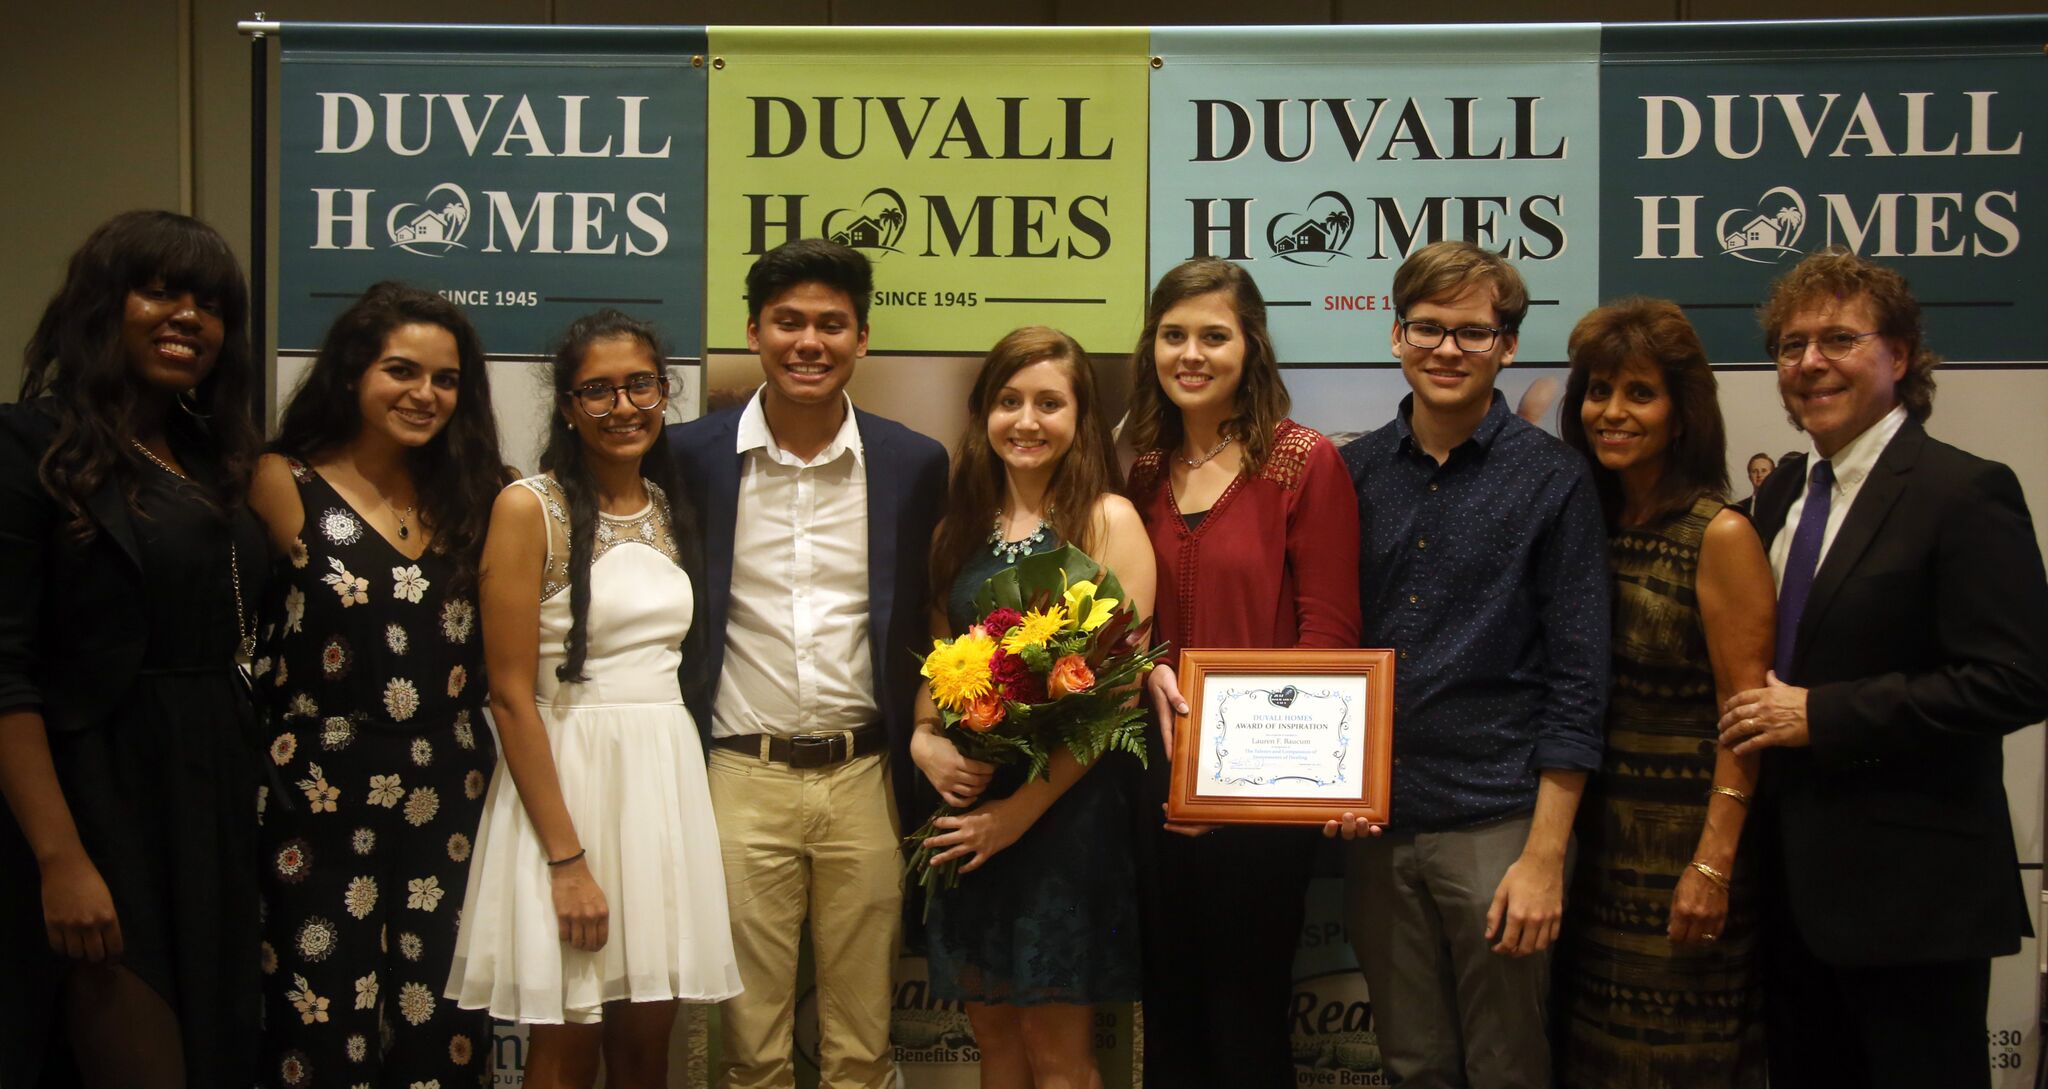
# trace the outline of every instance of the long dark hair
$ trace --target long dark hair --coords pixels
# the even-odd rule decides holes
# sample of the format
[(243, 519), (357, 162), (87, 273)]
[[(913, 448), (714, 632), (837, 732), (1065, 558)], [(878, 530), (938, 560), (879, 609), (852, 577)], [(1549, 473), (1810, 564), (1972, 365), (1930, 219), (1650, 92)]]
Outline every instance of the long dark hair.
[(1016, 372), (1036, 362), (1052, 362), (1061, 367), (1073, 386), (1076, 420), (1074, 441), (1056, 466), (1045, 496), (1050, 508), (1049, 523), (1061, 540), (1088, 552), (1095, 544), (1093, 518), (1099, 496), (1121, 490), (1121, 476), (1116, 465), (1108, 422), (1097, 405), (1095, 373), (1088, 354), (1069, 334), (1044, 326), (1026, 326), (1007, 334), (986, 356), (967, 400), (969, 420), (953, 456), (946, 511), (933, 543), (930, 566), (934, 599), (943, 608), (953, 581), (970, 555), (987, 542), (989, 514), (998, 509), (1005, 487), (1005, 465), (990, 446), (987, 427), (998, 394)]
[[(542, 471), (552, 474), (567, 498), (570, 519), (568, 568), (572, 621), (565, 639), (565, 658), (555, 671), (559, 682), (586, 681), (590, 573), (599, 518), (597, 486), (588, 469), (582, 440), (565, 414), (580, 411), (568, 399), (587, 351), (598, 342), (620, 338), (636, 340), (647, 349), (657, 373), (664, 373), (665, 352), (655, 326), (608, 308), (577, 318), (566, 331), (554, 355), (551, 369), (553, 389), (547, 441), (539, 462)], [(671, 535), (686, 573), (698, 573), (695, 520), (676, 481), (664, 427), (657, 427), (654, 443), (642, 458), (639, 472), (668, 498)]]
[(460, 363), (455, 407), (449, 422), (428, 443), (408, 451), (404, 460), (417, 492), (421, 521), (434, 533), (434, 547), (455, 560), (457, 586), (467, 585), (476, 575), (492, 506), (506, 477), (492, 405), (487, 367), (480, 338), (460, 308), (439, 295), (392, 281), (375, 283), (330, 324), (313, 363), (286, 406), (270, 449), (307, 462), (346, 446), (361, 432), (363, 421), (355, 386), (382, 353), (390, 333), (407, 324), (434, 325), (452, 334)]
[(38, 399), (57, 421), (57, 433), (38, 468), (40, 483), (70, 514), (67, 530), (77, 542), (89, 541), (95, 530), (84, 506), (90, 494), (113, 481), (133, 509), (141, 462), (131, 445), (140, 396), (122, 341), (128, 294), (157, 280), (167, 289), (216, 301), (224, 338), (213, 369), (163, 422), (170, 435), (208, 453), (211, 465), (197, 466), (214, 500), (225, 509), (242, 500), (261, 439), (249, 403), (256, 382), (246, 324), (249, 301), (244, 276), (228, 244), (215, 230), (197, 219), (166, 211), (132, 211), (115, 216), (95, 230), (71, 257), (64, 283), (50, 300), (24, 350), (20, 400)]
[(1133, 356), (1133, 376), (1124, 436), (1136, 452), (1176, 448), (1185, 436), (1180, 412), (1161, 387), (1156, 366), (1155, 339), (1166, 312), (1187, 299), (1215, 292), (1227, 293), (1243, 334), (1245, 353), (1233, 414), (1220, 427), (1220, 434), (1236, 438), (1241, 444), (1241, 474), (1255, 477), (1264, 465), (1278, 427), (1290, 410), (1291, 400), (1281, 375), (1267, 326), (1266, 303), (1251, 275), (1238, 264), (1211, 257), (1187, 260), (1161, 276), (1150, 297), (1143, 328)]
[(1560, 411), (1560, 434), (1566, 443), (1587, 458), (1609, 525), (1618, 523), (1622, 502), (1618, 474), (1603, 468), (1592, 451), (1580, 415), (1591, 378), (1615, 374), (1633, 360), (1657, 367), (1672, 403), (1664, 470), (1652, 494), (1650, 519), (1686, 510), (1703, 495), (1728, 495), (1725, 430), (1718, 402), (1717, 384), (1698, 334), (1675, 302), (1630, 296), (1596, 308), (1581, 318), (1568, 338), (1570, 369)]

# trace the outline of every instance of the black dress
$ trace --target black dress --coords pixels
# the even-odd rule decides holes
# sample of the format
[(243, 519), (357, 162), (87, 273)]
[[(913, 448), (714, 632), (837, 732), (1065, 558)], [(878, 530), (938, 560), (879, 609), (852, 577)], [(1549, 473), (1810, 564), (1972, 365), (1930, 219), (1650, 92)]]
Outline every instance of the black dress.
[[(131, 678), (108, 676), (107, 683), (127, 686), (109, 715), (88, 727), (66, 722), (48, 702), (43, 707), (55, 771), (86, 851), (110, 890), (125, 946), (120, 962), (164, 998), (178, 1019), (189, 1086), (248, 1085), (253, 1069), (258, 1009), (255, 807), (261, 774), (247, 689), (232, 663), (239, 636), (230, 555), (239, 560), (242, 597), (252, 608), (260, 591), (264, 546), (260, 526), (242, 509), (225, 516), (190, 483), (152, 467), (138, 474), (137, 511), (128, 514), (142, 571), (135, 613), (145, 631), (140, 670)], [(25, 847), (10, 815), (2, 817), (9, 875), (0, 884), (0, 940), (10, 944), (0, 976), (0, 1080), (11, 1089), (61, 1081), (69, 1062), (68, 1032), (61, 1023), (60, 996), (69, 963), (50, 951), (44, 936), (37, 868), (14, 853)], [(48, 549), (78, 548), (61, 526), (66, 517), (44, 493), (54, 515)], [(63, 608), (51, 596), (62, 584), (42, 587), (45, 617)]]
[[(1020, 1006), (1053, 1003), (1130, 1002), (1139, 998), (1140, 979), (1135, 870), (1129, 841), (1131, 821), (1123, 754), (1109, 753), (1071, 786), (1016, 842), (933, 898), (927, 922), (929, 973), (933, 992), (942, 999)], [(1003, 561), (978, 551), (957, 576), (948, 604), (949, 621), (956, 633), (976, 621), (970, 604), (983, 582), (1004, 566)], [(1000, 767), (983, 796), (988, 801), (1007, 797), (1024, 783), (1022, 767)]]
[(295, 1089), (396, 1085), (480, 1086), (489, 1073), (489, 1014), (462, 1010), (444, 997), (473, 843), (496, 750), (480, 712), (486, 689), (473, 584), (458, 587), (456, 560), (431, 547), (415, 560), (396, 550), (313, 469), (291, 462), (306, 521), (289, 554), (278, 561), (263, 615), (264, 639), (254, 670), (267, 728), (268, 756), (282, 780), (263, 817), (265, 1043), (258, 1085)]

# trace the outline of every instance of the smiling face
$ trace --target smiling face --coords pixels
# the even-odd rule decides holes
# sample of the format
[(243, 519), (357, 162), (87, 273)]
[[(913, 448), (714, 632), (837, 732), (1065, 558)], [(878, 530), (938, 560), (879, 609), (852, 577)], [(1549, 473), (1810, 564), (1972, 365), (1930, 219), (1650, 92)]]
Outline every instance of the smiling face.
[(1644, 360), (1630, 360), (1617, 370), (1589, 376), (1579, 416), (1590, 449), (1602, 467), (1614, 472), (1649, 471), (1660, 475), (1673, 438), (1674, 405), (1659, 367)]
[(1896, 386), (1908, 369), (1903, 346), (1892, 337), (1874, 336), (1857, 342), (1842, 361), (1827, 360), (1818, 347), (1821, 337), (1838, 332), (1865, 334), (1880, 328), (1869, 300), (1860, 295), (1844, 300), (1829, 298), (1812, 300), (1793, 311), (1776, 333), (1774, 340), (1804, 339), (1808, 346), (1802, 357), (1791, 365), (1778, 365), (1779, 389), (1789, 413), (1809, 433), (1822, 457), (1827, 459), (1890, 412), (1899, 402)]
[(748, 327), (748, 348), (758, 354), (767, 383), (764, 395), (794, 407), (820, 405), (838, 397), (854, 371), (855, 361), (866, 352), (867, 330), (859, 324), (853, 300), (845, 291), (817, 281), (805, 281), (768, 300)]
[(218, 360), (225, 334), (221, 303), (216, 298), (195, 296), (190, 290), (169, 288), (160, 280), (153, 280), (131, 290), (126, 297), (121, 338), (132, 376), (143, 384), (167, 394), (183, 393), (198, 387)]
[[(1483, 414), (1489, 404), (1499, 372), (1513, 361), (1518, 338), (1513, 332), (1502, 332), (1486, 352), (1465, 352), (1457, 346), (1456, 337), (1448, 332), (1434, 349), (1419, 348), (1407, 343), (1398, 319), (1391, 331), (1391, 344), (1415, 397), (1414, 411), (1452, 420)], [(1489, 282), (1480, 280), (1450, 299), (1429, 299), (1413, 305), (1402, 317), (1410, 321), (1434, 323), (1451, 332), (1466, 326), (1498, 327), (1501, 321), (1494, 303), (1494, 286)]]
[(446, 328), (432, 323), (410, 323), (398, 326), (387, 335), (379, 353), (357, 380), (356, 389), (364, 434), (378, 436), (404, 447), (420, 447), (431, 441), (450, 422), (457, 405), (461, 363), (455, 336)]
[(993, 450), (1013, 473), (1050, 472), (1073, 445), (1079, 415), (1072, 378), (1065, 363), (1045, 358), (1018, 369), (994, 395), (987, 416), (987, 438)]
[(1233, 297), (1229, 291), (1217, 291), (1188, 298), (1169, 308), (1161, 318), (1154, 337), (1153, 352), (1158, 379), (1168, 399), (1185, 415), (1220, 420), (1231, 416), (1242, 380), (1246, 353), (1246, 342)]
[[(586, 455), (595, 460), (637, 465), (657, 438), (664, 421), (665, 397), (647, 409), (636, 408), (625, 394), (616, 392), (608, 415), (593, 418), (570, 397), (559, 409), (582, 442)], [(661, 375), (661, 368), (647, 344), (636, 337), (613, 337), (592, 342), (585, 352), (570, 386), (572, 390), (591, 385), (624, 386), (637, 375)]]

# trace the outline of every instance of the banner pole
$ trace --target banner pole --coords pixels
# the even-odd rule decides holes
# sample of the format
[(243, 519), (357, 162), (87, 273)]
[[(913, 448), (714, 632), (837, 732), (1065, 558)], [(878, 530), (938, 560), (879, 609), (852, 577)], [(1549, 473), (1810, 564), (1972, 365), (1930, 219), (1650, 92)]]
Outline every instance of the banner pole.
[(251, 91), (250, 166), (250, 344), (262, 367), (263, 381), (253, 386), (251, 412), (267, 434), (269, 389), (275, 379), (275, 362), (268, 349), (267, 142), (267, 37), (278, 29), (279, 23), (265, 21), (265, 12), (255, 12), (253, 20), (238, 23), (238, 30), (251, 37), (250, 87)]

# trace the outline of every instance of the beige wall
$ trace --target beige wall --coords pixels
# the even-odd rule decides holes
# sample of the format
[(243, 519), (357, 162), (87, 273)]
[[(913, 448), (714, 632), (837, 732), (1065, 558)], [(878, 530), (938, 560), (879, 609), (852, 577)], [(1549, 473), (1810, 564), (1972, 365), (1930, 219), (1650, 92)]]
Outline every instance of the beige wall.
[[(7, 22), (15, 48), (0, 74), (0, 144), (15, 156), (0, 176), (0, 322), (0, 401), (11, 400), (19, 380), (20, 348), (59, 279), (67, 256), (97, 222), (130, 207), (165, 207), (188, 211), (219, 227), (246, 258), (249, 251), (249, 42), (234, 31), (253, 7), (224, 0), (20, 0)], [(1404, 0), (1163, 0), (1016, 0), (1008, 5), (970, 5), (941, 0), (272, 0), (265, 13), (282, 20), (580, 23), (739, 23), (936, 24), (989, 21), (988, 12), (1001, 12), (1003, 22), (1056, 24), (1348, 23), (1441, 20), (1445, 10)], [(1605, 21), (2022, 13), (2037, 9), (2036, 0), (1553, 0), (1540, 8), (1543, 18)], [(1455, 10), (1468, 21), (1525, 20), (1534, 14), (1528, 0), (1466, 0)], [(269, 75), (275, 91), (274, 48)]]

